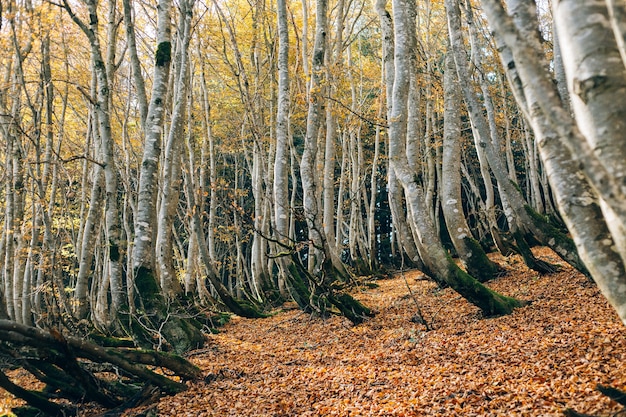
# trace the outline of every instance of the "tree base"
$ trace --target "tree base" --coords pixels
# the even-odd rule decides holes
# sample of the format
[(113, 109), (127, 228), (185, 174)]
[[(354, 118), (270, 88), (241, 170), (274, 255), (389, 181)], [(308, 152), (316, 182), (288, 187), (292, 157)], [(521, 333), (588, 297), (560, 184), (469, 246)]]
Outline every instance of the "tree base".
[(329, 314), (331, 306), (336, 308), (339, 314), (343, 315), (355, 324), (361, 324), (367, 317), (371, 317), (374, 315), (372, 311), (357, 300), (347, 293), (337, 289), (333, 282), (329, 282), (331, 277), (335, 276), (332, 264), (329, 262), (324, 265), (323, 273), (327, 280), (316, 280), (303, 266), (298, 259), (294, 256), (289, 266), (289, 275), (288, 280), (290, 293), (300, 308), (305, 311), (310, 312), (314, 312), (323, 317)]
[(448, 261), (449, 268), (446, 280), (452, 289), (454, 290), (470, 302), (480, 308), (484, 316), (491, 317), (510, 314), (515, 308), (523, 306), (526, 302), (502, 295), (490, 289), (461, 269), (450, 259)]
[(560, 271), (560, 266), (536, 258), (532, 252), (525, 238), (519, 230), (513, 234), (518, 251), (524, 260), (525, 264), (531, 269), (541, 274), (550, 274)]
[(480, 282), (486, 282), (494, 278), (497, 274), (499, 270), (498, 266), (490, 260), (478, 242), (472, 238), (466, 237), (462, 240), (472, 256), (463, 259), (468, 273)]

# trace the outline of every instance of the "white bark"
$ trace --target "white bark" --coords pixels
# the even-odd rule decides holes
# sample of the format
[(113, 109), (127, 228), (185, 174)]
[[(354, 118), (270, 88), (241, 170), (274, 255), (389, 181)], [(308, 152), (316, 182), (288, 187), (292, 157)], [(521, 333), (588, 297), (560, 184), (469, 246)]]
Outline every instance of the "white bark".
[[(571, 97), (572, 107), (578, 126), (597, 158), (617, 184), (621, 184), (622, 190), (626, 190), (626, 144), (624, 137), (626, 126), (626, 68), (620, 56), (620, 51), (612, 30), (605, 1), (562, 0), (554, 5), (554, 15), (561, 45), (564, 65)], [(616, 249), (620, 252), (622, 259), (626, 261), (626, 213), (624, 213), (626, 199), (622, 199), (618, 207), (606, 200), (601, 201), (603, 212), (613, 236)]]
[[(400, 246), (400, 250), (406, 252), (411, 261), (419, 264), (421, 261), (417, 248), (418, 242), (412, 237), (412, 231), (402, 205), (402, 191), (395, 172), (389, 162), (388, 167), (388, 199), (393, 221), (393, 226), (397, 233)], [(395, 76), (395, 54), (393, 21), (389, 12), (386, 8), (386, 0), (375, 0), (375, 7), (378, 15), (381, 27), (383, 52), (383, 73), (386, 97), (386, 105), (387, 123), (392, 120), (391, 112), (394, 80)]]
[(409, 63), (409, 52), (415, 39), (414, 23), (410, 18), (411, 0), (393, 0), (393, 9), (395, 28), (395, 78), (393, 88), (391, 117), (389, 121), (390, 125), (390, 135), (389, 156), (392, 169), (396, 172), (403, 187), (410, 213), (417, 227), (417, 232), (424, 250), (421, 256), (434, 279), (445, 282), (467, 299), (481, 308), (485, 314), (507, 314), (518, 303), (511, 299), (505, 299), (483, 286), (470, 276), (461, 272), (447, 256), (441, 244), (430, 216), (424, 214), (428, 210), (423, 191), (410, 167), (406, 157), (405, 140), (407, 130), (409, 77), (412, 75)]
[(316, 166), (318, 146), (318, 137), (320, 126), (323, 97), (322, 92), (322, 80), (321, 75), (323, 70), (324, 56), (326, 49), (326, 37), (328, 28), (327, 21), (327, 0), (317, 0), (316, 17), (316, 28), (312, 62), (312, 69), (309, 92), (309, 101), (304, 149), (301, 161), (300, 168), (303, 192), (303, 205), (305, 218), (307, 223), (310, 242), (308, 255), (309, 269), (314, 275), (318, 274), (322, 267), (322, 263), (326, 254), (324, 249), (325, 243), (322, 215), (319, 205), (320, 187)]
[(209, 255), (212, 262), (216, 263), (217, 259), (215, 251), (215, 223), (217, 203), (217, 195), (216, 190), (217, 186), (216, 161), (214, 138), (212, 132), (211, 107), (208, 97), (206, 74), (204, 64), (202, 64), (202, 73), (201, 86), (202, 92), (203, 126), (206, 132), (206, 137), (202, 142), (199, 187), (199, 195), (203, 197), (198, 202), (201, 212), (204, 212), (204, 198), (208, 193), (209, 199), (209, 203), (207, 225), (207, 243)]
[(140, 115), (141, 124), (145, 129), (145, 124), (148, 112), (148, 105), (147, 96), (144, 79), (141, 69), (141, 65), (137, 50), (136, 39), (135, 25), (133, 13), (134, 9), (133, 8), (132, 0), (122, 0), (124, 15), (124, 21), (129, 54), (133, 77), (133, 82), (136, 93)]
[(169, 75), (171, 64), (171, 0), (160, 0), (158, 8), (157, 48), (155, 59), (152, 90), (145, 127), (145, 139), (139, 180), (137, 210), (135, 218), (135, 233), (133, 255), (133, 271), (135, 275), (139, 269), (143, 268), (154, 273), (155, 267), (154, 250), (156, 218), (156, 203), (158, 184), (158, 171), (160, 154)]
[(99, 38), (98, 7), (96, 0), (90, 0), (86, 3), (89, 14), (89, 24), (84, 23), (73, 11), (69, 3), (64, 0), (63, 5), (71, 18), (85, 34), (90, 43), (92, 64), (96, 75), (97, 85), (96, 105), (95, 110), (98, 117), (98, 128), (102, 149), (101, 155), (105, 180), (105, 218), (108, 255), (109, 261), (107, 270), (109, 275), (111, 292), (111, 318), (115, 318), (117, 312), (124, 302), (125, 294), (122, 278), (122, 265), (121, 230), (119, 204), (117, 196), (118, 190), (118, 176), (114, 154), (114, 144), (111, 127), (110, 100), (110, 84), (109, 75), (114, 64), (109, 61), (114, 58), (110, 50), (106, 61), (103, 56)]
[(277, 19), (279, 36), (278, 77), (278, 97), (276, 121), (276, 147), (274, 169), (274, 182), (273, 186), (274, 202), (274, 223), (277, 241), (285, 246), (289, 241), (289, 230), (290, 208), (288, 183), (289, 167), (289, 142), (288, 119), (290, 102), (289, 97), (289, 32), (288, 28), (286, 0), (277, 0), (278, 15)]
[(560, 105), (557, 92), (539, 58), (537, 39), (521, 23), (517, 29), (512, 20), (504, 11), (498, 1), (483, 0), (484, 9), (489, 21), (497, 36), (511, 51), (501, 45), (499, 49), (512, 86), (518, 100), (527, 111), (527, 117), (530, 119), (539, 141), (539, 148), (561, 213), (572, 234), (581, 257), (592, 276), (604, 294), (617, 311), (622, 321), (626, 323), (626, 275), (623, 261), (612, 248), (612, 239), (600, 212), (595, 191), (590, 186), (582, 172), (577, 160), (562, 144), (563, 140), (561, 127), (555, 123), (554, 116), (561, 113), (555, 108)]
[[(473, 239), (470, 229), (465, 218), (462, 201), (460, 168), (461, 164), (460, 144), (461, 138), (461, 118), (460, 105), (461, 99), (459, 82), (456, 74), (456, 70), (451, 52), (447, 52), (446, 57), (446, 64), (444, 74), (444, 128), (442, 166), (442, 193), (441, 197), (442, 203), (442, 209), (451, 240), (461, 259), (466, 265), (471, 264), (472, 258), (479, 255), (472, 252), (472, 248), (466, 244), (467, 239)], [(489, 271), (484, 271), (487, 275)]]
[(161, 287), (165, 296), (171, 298), (181, 295), (182, 288), (174, 269), (173, 233), (172, 229), (179, 199), (181, 176), (181, 154), (184, 137), (184, 128), (185, 110), (187, 105), (189, 82), (189, 58), (188, 51), (191, 34), (191, 23), (193, 12), (194, 0), (190, 1), (182, 1), (179, 6), (181, 15), (179, 20), (176, 56), (176, 71), (174, 83), (174, 106), (171, 116), (171, 123), (168, 135), (163, 161), (163, 184), (159, 208), (156, 250)]
[(609, 14), (611, 26), (613, 30), (614, 35), (624, 65), (626, 66), (626, 1), (622, 0), (606, 0), (606, 2)]

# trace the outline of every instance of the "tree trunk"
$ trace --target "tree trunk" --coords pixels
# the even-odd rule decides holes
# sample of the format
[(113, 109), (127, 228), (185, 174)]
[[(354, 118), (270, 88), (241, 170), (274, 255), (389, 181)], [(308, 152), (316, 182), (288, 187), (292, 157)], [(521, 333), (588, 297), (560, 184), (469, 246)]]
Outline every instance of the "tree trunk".
[(161, 199), (157, 221), (158, 228), (156, 246), (156, 252), (161, 288), (166, 298), (170, 300), (182, 295), (182, 287), (174, 269), (173, 228), (180, 193), (181, 171), (181, 156), (184, 139), (184, 130), (185, 110), (187, 106), (189, 83), (189, 57), (188, 52), (194, 1), (182, 1), (179, 6), (181, 15), (178, 27), (178, 38), (176, 54), (176, 72), (174, 76), (174, 104), (163, 162), (163, 167)]
[(460, 167), (461, 161), (460, 147), (461, 133), (460, 102), (460, 88), (451, 51), (446, 54), (446, 65), (444, 75), (444, 128), (442, 174), (442, 209), (451, 240), (468, 273), (482, 282), (493, 279), (498, 269), (487, 257), (480, 245), (473, 237), (464, 215), (462, 200)]
[[(388, 166), (388, 199), (393, 221), (393, 225), (397, 233), (400, 245), (400, 250), (406, 253), (413, 264), (420, 265), (421, 261), (417, 247), (418, 242), (414, 239), (402, 206), (402, 192), (395, 173), (390, 164)], [(393, 21), (390, 14), (386, 8), (386, 0), (377, 0), (375, 6), (380, 22), (383, 41), (383, 75), (386, 92), (386, 115), (387, 121), (391, 120), (392, 98), (392, 93), (394, 82), (395, 73), (394, 52), (394, 42)]]
[[(277, 18), (279, 42), (278, 51), (278, 82), (276, 128), (276, 147), (274, 165), (273, 199), (274, 203), (274, 237), (281, 252), (287, 249), (291, 250), (292, 246), (289, 231), (291, 212), (289, 196), (289, 131), (288, 127), (290, 102), (289, 95), (289, 36), (286, 0), (277, 0), (278, 13)], [(289, 270), (290, 256), (280, 256), (277, 260), (279, 270), (278, 283), (280, 288), (284, 288)]]
[(171, 64), (171, 0), (160, 0), (158, 10), (157, 47), (154, 64), (153, 84), (145, 127), (145, 137), (143, 153), (139, 176), (137, 210), (135, 220), (135, 233), (133, 255), (133, 269), (132, 278), (137, 289), (136, 304), (150, 304), (150, 299), (159, 293), (155, 268), (154, 247), (157, 221), (156, 202), (158, 186), (158, 172), (161, 149), (161, 144), (169, 76)]
[[(320, 128), (322, 107), (324, 99), (322, 91), (323, 87), (322, 78), (328, 26), (327, 21), (327, 0), (317, 0), (316, 29), (312, 63), (312, 70), (311, 83), (309, 91), (310, 99), (309, 101), (304, 149), (300, 166), (303, 195), (304, 214), (307, 223), (310, 242), (308, 255), (309, 259), (309, 271), (315, 276), (325, 275), (341, 280), (346, 280), (350, 277), (348, 272), (330, 247), (324, 230), (323, 219), (323, 210), (320, 210), (319, 201), (321, 188), (316, 170), (318, 145), (318, 137)], [(321, 272), (327, 268), (331, 268), (335, 271), (328, 270)]]
[[(610, 19), (605, 2), (588, 2), (576, 0), (566, 0), (554, 5), (554, 15), (562, 50), (562, 55), (569, 88), (571, 95), (572, 108), (579, 128), (597, 158), (617, 184), (621, 184), (622, 190), (626, 192), (626, 144), (623, 139), (626, 126), (626, 102), (624, 98), (626, 90), (626, 69), (620, 55), (617, 39), (623, 41), (622, 32), (617, 38), (607, 23)], [(613, 237), (615, 247), (626, 262), (626, 214), (624, 204), (625, 199), (616, 207), (602, 197), (600, 201), (603, 213)], [(598, 48), (598, 43), (602, 43), (602, 48)], [(620, 9), (613, 7), (614, 12)]]
[(139, 106), (140, 118), (142, 126), (145, 130), (145, 124), (147, 119), (148, 109), (147, 93), (146, 92), (144, 78), (141, 69), (141, 64), (137, 51), (135, 29), (135, 23), (133, 17), (133, 9), (131, 0), (122, 0), (124, 16), (124, 22), (127, 39), (127, 43), (129, 52), (130, 62), (132, 69), (133, 81), (133, 85), (136, 91), (136, 95)]
[[(553, 249), (564, 260), (583, 272), (587, 272), (578, 255), (574, 244), (568, 237), (554, 228), (547, 230), (547, 222), (539, 216), (532, 216), (528, 211), (528, 206), (520, 192), (508, 179), (503, 163), (490, 138), (498, 134), (485, 118), (483, 111), (483, 106), (479, 101), (469, 83), (462, 83), (463, 95), (471, 118), (479, 138), (478, 146), (484, 149), (493, 173), (497, 180), (498, 188), (502, 201), (505, 215), (513, 236), (524, 241), (526, 233), (532, 233), (539, 241)], [(456, 66), (459, 79), (469, 80), (470, 76), (462, 47), (462, 43), (460, 19), (460, 10), (455, 2), (448, 0), (446, 6), (451, 42), (455, 57)], [(530, 251), (525, 251), (523, 255), (525, 260), (530, 261), (528, 266), (542, 273), (554, 272), (555, 267), (543, 261), (536, 259)], [(518, 242), (517, 249), (522, 252), (527, 246), (527, 242)], [(489, 106), (485, 108), (490, 112)], [(476, 59), (481, 58), (477, 54)]]
[(569, 154), (569, 148), (562, 146), (564, 139), (561, 135), (565, 133), (558, 121), (566, 121), (565, 113), (550, 77), (545, 71), (545, 67), (539, 58), (537, 38), (528, 30), (519, 30), (497, 1), (483, 0), (484, 10), (500, 44), (501, 57), (505, 67), (509, 69), (509, 80), (518, 101), (529, 110), (529, 117), (539, 140), (539, 148), (562, 216), (571, 232), (585, 264), (605, 296), (617, 311), (622, 321), (626, 324), (626, 298), (620, 289), (626, 285), (623, 259), (612, 249), (612, 239), (600, 211), (595, 191), (586, 180), (575, 156)]
[(496, 293), (481, 284), (471, 276), (461, 271), (445, 253), (430, 217), (422, 215), (428, 211), (423, 191), (408, 163), (404, 144), (407, 130), (409, 77), (414, 76), (410, 70), (410, 52), (415, 41), (415, 28), (411, 18), (411, 11), (415, 7), (411, 0), (393, 0), (393, 12), (395, 27), (395, 74), (393, 87), (391, 116), (389, 120), (390, 132), (390, 141), (389, 156), (392, 166), (402, 184), (413, 220), (418, 227), (419, 237), (425, 250), (422, 257), (435, 279), (445, 282), (466, 299), (480, 308), (486, 316), (508, 314), (516, 307), (522, 305), (519, 301)]

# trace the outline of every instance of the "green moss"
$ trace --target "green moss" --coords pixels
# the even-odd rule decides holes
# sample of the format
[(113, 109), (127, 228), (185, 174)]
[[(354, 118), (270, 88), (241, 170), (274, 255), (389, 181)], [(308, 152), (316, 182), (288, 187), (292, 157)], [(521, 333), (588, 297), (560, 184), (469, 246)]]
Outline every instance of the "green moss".
[(357, 275), (362, 276), (367, 275), (371, 275), (373, 271), (369, 264), (363, 259), (355, 259), (354, 262), (354, 271)]
[(551, 223), (548, 219), (535, 211), (530, 206), (526, 205), (525, 209), (533, 221), (535, 226), (541, 230), (546, 235), (547, 239), (543, 239), (542, 244), (547, 246), (554, 250), (560, 257), (589, 278), (590, 276), (589, 272), (579, 256), (574, 241)]
[(201, 331), (190, 322), (190, 321), (176, 317), (171, 317), (163, 324), (161, 332), (174, 351), (181, 354), (190, 350), (200, 348), (204, 342), (204, 338)]
[(91, 333), (88, 338), (100, 346), (107, 347), (134, 347), (134, 343), (132, 339), (128, 338), (121, 338), (109, 336), (97, 333)]
[(463, 241), (467, 249), (471, 252), (471, 256), (464, 259), (468, 273), (479, 281), (484, 282), (488, 281), (494, 278), (498, 270), (497, 266), (490, 260), (478, 242), (474, 239), (470, 237), (465, 237)]
[[(151, 269), (141, 266), (135, 270), (135, 277), (134, 281), (136, 289), (137, 296), (140, 297), (145, 309), (150, 310), (159, 305), (162, 305), (164, 301), (154, 273)], [(136, 306), (140, 308), (141, 304), (137, 299)]]
[(541, 260), (536, 258), (532, 252), (522, 233), (518, 229), (513, 235), (518, 251), (524, 260), (525, 264), (531, 269), (542, 274), (548, 274), (553, 273), (559, 270), (559, 266)]
[(374, 316), (372, 311), (349, 294), (347, 293), (337, 293), (339, 294), (329, 296), (329, 301), (346, 317), (354, 324), (362, 323), (365, 318)]
[(492, 290), (481, 283), (460, 268), (450, 259), (448, 259), (449, 272), (448, 283), (453, 289), (470, 302), (480, 308), (484, 315), (488, 317), (510, 314), (514, 308), (524, 305), (522, 301), (502, 295)]
[(309, 307), (308, 304), (311, 295), (309, 290), (306, 284), (301, 275), (300, 271), (295, 262), (291, 262), (288, 268), (289, 272), (289, 276), (287, 277), (288, 289), (291, 295), (294, 300), (298, 305), (303, 310)]
[(510, 182), (513, 186), (519, 193), (521, 195), (523, 195), (523, 193), (520, 187), (515, 181), (511, 180), (510, 181)]
[[(146, 330), (145, 323), (142, 325), (135, 316), (129, 315), (124, 327), (125, 331), (130, 335), (131, 335), (135, 345), (145, 349), (153, 349), (155, 344), (155, 340), (151, 336)], [(146, 321), (150, 322), (149, 321), (146, 317)]]
[(249, 301), (245, 300), (235, 300), (239, 305), (240, 311), (236, 313), (242, 317), (253, 318), (265, 318), (269, 316), (259, 310), (258, 306)]
[(156, 53), (155, 62), (156, 60), (156, 66), (161, 67), (168, 65), (171, 61), (171, 42), (161, 42), (158, 46)]

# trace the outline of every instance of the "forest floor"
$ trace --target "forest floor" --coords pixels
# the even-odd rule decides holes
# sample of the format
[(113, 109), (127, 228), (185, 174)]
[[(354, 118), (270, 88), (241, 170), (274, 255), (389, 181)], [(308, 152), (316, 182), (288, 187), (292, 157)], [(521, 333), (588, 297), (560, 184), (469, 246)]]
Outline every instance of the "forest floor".
[[(566, 407), (590, 414), (606, 416), (613, 415), (622, 408), (594, 390), (598, 383), (626, 389), (626, 343), (624, 327), (595, 286), (560, 260), (548, 249), (538, 248), (534, 251), (541, 259), (563, 265), (562, 271), (542, 277), (526, 268), (518, 256), (494, 257), (509, 273), (488, 284), (496, 291), (532, 302), (508, 316), (484, 319), (478, 310), (449, 289), (439, 290), (416, 270), (377, 281), (378, 287), (354, 292), (356, 297), (379, 313), (373, 318), (356, 327), (344, 318), (335, 316), (324, 321), (287, 306), (268, 319), (246, 319), (235, 317), (218, 334), (210, 335), (206, 348), (190, 353), (190, 359), (204, 370), (205, 380), (192, 383), (187, 391), (172, 397), (164, 397), (154, 407), (160, 416), (480, 416), (559, 416)], [(433, 331), (414, 321), (418, 305)], [(135, 415), (141, 410), (132, 410), (127, 416)]]

